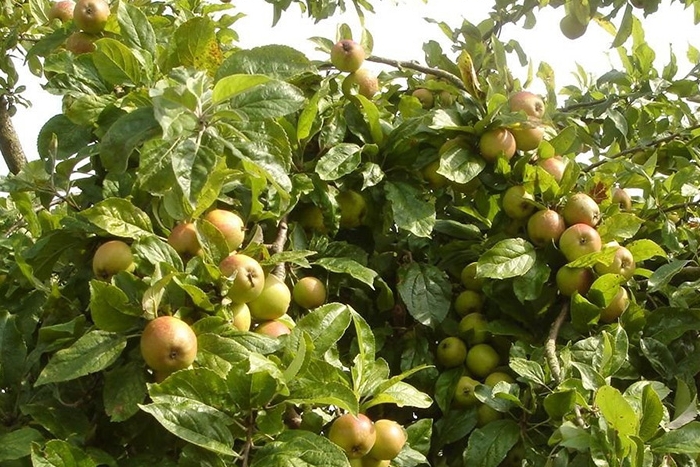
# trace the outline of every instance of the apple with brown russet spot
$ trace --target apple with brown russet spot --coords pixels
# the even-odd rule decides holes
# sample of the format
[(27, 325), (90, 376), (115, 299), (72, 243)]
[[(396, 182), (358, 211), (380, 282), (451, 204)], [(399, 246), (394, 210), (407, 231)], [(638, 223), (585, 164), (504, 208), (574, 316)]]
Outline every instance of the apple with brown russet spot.
[(503, 195), (502, 202), (503, 210), (508, 217), (515, 220), (523, 220), (528, 218), (534, 213), (537, 208), (535, 204), (531, 203), (534, 199), (534, 198), (523, 185), (516, 185), (508, 188)]
[(567, 228), (562, 234), (559, 240), (559, 248), (569, 262), (571, 262), (586, 254), (597, 252), (602, 249), (602, 242), (599, 234), (596, 229), (587, 224), (582, 223), (578, 223)]
[(354, 72), (358, 70), (364, 62), (365, 56), (365, 51), (362, 45), (350, 39), (343, 39), (334, 44), (330, 52), (330, 59), (332, 64), (339, 70), (345, 72)]
[(376, 430), (373, 422), (365, 415), (361, 413), (356, 416), (352, 414), (348, 413), (335, 419), (332, 423), (328, 433), (329, 440), (339, 446), (346, 454), (349, 459), (361, 458), (367, 454), (372, 448), (376, 440)]
[(379, 85), (377, 77), (372, 72), (365, 68), (361, 68), (347, 75), (343, 81), (341, 87), (343, 94), (348, 97), (356, 93), (363, 96), (368, 99), (372, 99), (379, 90)]
[(49, 20), (59, 19), (63, 23), (72, 20), (74, 12), (75, 6), (75, 2), (72, 0), (60, 0), (52, 3), (47, 16)]

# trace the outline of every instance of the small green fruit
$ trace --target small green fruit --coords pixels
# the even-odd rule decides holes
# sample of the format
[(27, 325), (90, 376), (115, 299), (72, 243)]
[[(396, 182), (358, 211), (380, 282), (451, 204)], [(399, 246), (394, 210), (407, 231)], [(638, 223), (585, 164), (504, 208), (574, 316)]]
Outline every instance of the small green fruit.
[(487, 344), (477, 344), (469, 349), (466, 359), (466, 365), (470, 372), (476, 376), (482, 378), (493, 372), (500, 362), (500, 357), (494, 348)]
[(451, 368), (459, 366), (463, 364), (467, 356), (467, 348), (465, 343), (458, 337), (451, 336), (442, 340), (438, 345), (436, 355), (438, 363), (445, 368)]

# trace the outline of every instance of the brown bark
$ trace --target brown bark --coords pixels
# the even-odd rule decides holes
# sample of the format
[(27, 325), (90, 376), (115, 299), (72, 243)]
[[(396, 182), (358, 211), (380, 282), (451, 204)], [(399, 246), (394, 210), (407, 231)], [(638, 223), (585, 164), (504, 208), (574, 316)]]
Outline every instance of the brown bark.
[(10, 172), (16, 175), (27, 162), (27, 160), (18, 137), (11, 120), (9, 109), (9, 104), (5, 96), (0, 96), (0, 152)]

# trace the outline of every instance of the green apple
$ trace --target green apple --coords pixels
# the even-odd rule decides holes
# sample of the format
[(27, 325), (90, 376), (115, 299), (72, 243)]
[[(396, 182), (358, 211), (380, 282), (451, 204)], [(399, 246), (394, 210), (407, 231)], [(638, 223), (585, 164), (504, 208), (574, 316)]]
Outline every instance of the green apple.
[(480, 403), (475, 394), (475, 389), (479, 383), (478, 381), (468, 376), (462, 376), (458, 381), (455, 388), (455, 392), (453, 398), (453, 405), (458, 408), (466, 408), (474, 406)]
[(624, 287), (620, 287), (619, 291), (608, 305), (601, 312), (600, 321), (604, 323), (611, 323), (618, 319), (628, 307), (630, 302), (628, 292)]
[(73, 15), (75, 7), (75, 2), (72, 0), (59, 0), (52, 3), (47, 16), (49, 20), (57, 19), (64, 23), (73, 19)]
[(291, 292), (288, 286), (280, 278), (273, 274), (268, 274), (265, 278), (263, 289), (259, 295), (251, 301), (247, 302), (252, 318), (259, 321), (266, 320), (274, 320), (286, 314), (291, 302)]
[(142, 356), (147, 365), (155, 371), (166, 375), (178, 370), (187, 368), (194, 362), (197, 352), (197, 337), (189, 325), (180, 319), (170, 316), (162, 316), (150, 321), (145, 327), (140, 339), (140, 348)]
[(560, 156), (555, 156), (550, 158), (538, 159), (537, 164), (540, 167), (548, 173), (555, 179), (557, 183), (560, 183), (563, 177), (566, 167), (567, 163), (565, 159)]
[(249, 331), (251, 327), (252, 317), (249, 309), (247, 304), (243, 303), (237, 304), (231, 304), (229, 309), (230, 317), (231, 324), (237, 329), (241, 331)]
[(559, 248), (569, 262), (571, 262), (580, 257), (586, 254), (597, 252), (601, 250), (602, 244), (600, 236), (596, 229), (587, 224), (579, 223), (568, 227), (562, 234), (559, 240)]
[(254, 332), (260, 334), (275, 338), (285, 335), (291, 334), (291, 329), (283, 322), (279, 320), (270, 320), (268, 321), (264, 321), (258, 324), (255, 328)]
[(446, 90), (443, 90), (438, 93), (437, 100), (438, 104), (442, 107), (448, 107), (454, 104), (455, 100), (455, 96), (450, 92)]
[(332, 64), (339, 70), (345, 72), (354, 72), (358, 70), (364, 62), (365, 56), (365, 51), (362, 45), (350, 39), (343, 39), (334, 44), (330, 52), (330, 59)]
[(576, 292), (582, 295), (586, 294), (592, 285), (595, 279), (593, 272), (588, 268), (572, 268), (567, 266), (563, 266), (557, 270), (556, 277), (556, 281), (557, 287), (560, 293), (565, 296), (572, 296)]
[(78, 31), (71, 34), (66, 40), (65, 44), (66, 50), (76, 55), (92, 52), (96, 50), (95, 41), (97, 40), (97, 36)]
[(517, 149), (515, 139), (512, 133), (507, 128), (498, 128), (484, 132), (479, 139), (479, 151), (483, 159), (488, 162), (492, 163), (502, 156), (509, 160), (513, 157)]
[(437, 172), (440, 165), (440, 161), (441, 160), (437, 159), (432, 161), (425, 166), (421, 170), (423, 177), (428, 183), (429, 187), (434, 190), (442, 188), (448, 185), (450, 181), (445, 177)]
[(345, 77), (341, 86), (342, 91), (345, 96), (349, 96), (356, 93), (365, 97), (368, 99), (372, 99), (379, 89), (379, 84), (376, 76), (366, 68), (361, 68), (356, 71), (351, 73)]
[(527, 122), (522, 122), (516, 127), (511, 128), (510, 130), (515, 140), (517, 149), (521, 151), (528, 151), (536, 149), (543, 140), (545, 131), (540, 122), (534, 120), (530, 120)]
[(328, 229), (325, 224), (323, 213), (319, 207), (313, 204), (301, 204), (295, 211), (295, 217), (303, 229), (308, 232), (316, 232), (324, 234), (328, 232)]
[(630, 195), (622, 188), (618, 187), (614, 187), (612, 191), (612, 202), (619, 205), (621, 210), (628, 212), (632, 210), (632, 201)]
[(356, 228), (362, 224), (367, 213), (367, 206), (364, 197), (356, 191), (352, 190), (347, 190), (338, 194), (336, 197), (340, 210), (340, 226), (343, 228)]
[(412, 91), (412, 96), (417, 98), (421, 103), (422, 107), (425, 109), (429, 109), (433, 107), (434, 103), (434, 98), (433, 94), (430, 90), (423, 88), (419, 88)]
[(529, 218), (538, 207), (530, 202), (534, 201), (534, 197), (521, 185), (516, 185), (508, 188), (503, 195), (502, 203), (505, 214), (512, 219), (519, 220), (523, 220)]
[(500, 362), (500, 358), (496, 350), (488, 344), (482, 343), (474, 346), (469, 349), (466, 359), (466, 365), (469, 371), (474, 375), (480, 378), (486, 377), (488, 375), (493, 372)]
[(119, 272), (124, 271), (132, 272), (136, 268), (130, 246), (121, 240), (110, 240), (99, 246), (93, 255), (92, 264), (93, 273), (98, 279), (107, 280)]
[(403, 427), (395, 421), (388, 419), (379, 419), (374, 422), (376, 433), (376, 439), (374, 444), (367, 456), (376, 460), (390, 460), (395, 458), (402, 450), (407, 440), (407, 435)]
[(311, 276), (307, 276), (298, 280), (294, 286), (292, 292), (293, 301), (303, 308), (312, 309), (321, 306), (326, 302), (327, 292), (325, 284), (318, 278)]
[(481, 404), (477, 409), (477, 427), (482, 427), (489, 423), (493, 421), (498, 420), (503, 418), (503, 414), (500, 412), (485, 404)]
[(534, 245), (542, 247), (552, 243), (556, 244), (562, 234), (566, 229), (566, 225), (563, 217), (557, 212), (551, 209), (546, 209), (538, 211), (529, 217), (527, 224), (527, 231), (530, 239)]
[(244, 254), (240, 254), (232, 253), (221, 261), (219, 266), (221, 273), (225, 276), (230, 278), (230, 282), (227, 295), (230, 300), (234, 303), (248, 303), (255, 299), (262, 293), (265, 283), (265, 275), (259, 263), (253, 258)]
[(583, 23), (577, 18), (573, 14), (569, 14), (564, 16), (560, 22), (560, 29), (563, 35), (569, 39), (573, 40), (578, 38), (585, 34), (588, 25)]
[(490, 336), (490, 332), (487, 330), (488, 322), (483, 314), (476, 312), (468, 314), (461, 319), (458, 326), (459, 332), (459, 336), (466, 341), (469, 346), (486, 342)]
[(456, 298), (453, 304), (453, 306), (457, 314), (461, 316), (465, 316), (469, 314), (482, 311), (484, 302), (483, 295), (479, 292), (471, 290), (467, 290), (460, 293)]
[(391, 467), (391, 460), (378, 460), (373, 458), (369, 456), (366, 456), (360, 459), (362, 467)]
[(594, 266), (595, 271), (600, 275), (610, 273), (615, 274), (619, 274), (629, 280), (633, 276), (636, 269), (636, 264), (633, 256), (629, 249), (622, 246), (618, 246), (614, 254), (612, 264), (606, 265), (599, 263)]
[(186, 222), (175, 225), (168, 237), (167, 241), (179, 255), (188, 258), (195, 256), (200, 256), (202, 253), (201, 245), (198, 239), (195, 224), (190, 222)]
[(473, 262), (466, 265), (462, 270), (460, 275), (460, 279), (463, 286), (468, 290), (477, 291), (481, 291), (483, 286), (484, 279), (476, 277), (477, 271), (477, 262)]
[(235, 213), (221, 209), (215, 209), (205, 214), (204, 219), (214, 225), (222, 234), (226, 241), (230, 252), (240, 248), (244, 240), (245, 232), (245, 224), (240, 216)]
[(544, 116), (545, 110), (545, 106), (542, 98), (539, 96), (531, 92), (523, 90), (512, 94), (509, 98), (509, 106), (511, 111), (514, 112), (523, 111), (527, 116), (540, 119)]
[(497, 383), (502, 382), (506, 382), (512, 385), (515, 381), (511, 375), (505, 372), (501, 371), (494, 371), (485, 377), (484, 384), (491, 387), (495, 387)]
[(467, 346), (459, 337), (451, 336), (443, 339), (438, 345), (436, 352), (436, 357), (439, 364), (446, 368), (451, 368), (459, 366), (465, 362), (467, 354)]
[(103, 31), (110, 15), (110, 5), (104, 0), (78, 0), (75, 5), (73, 15), (73, 21), (78, 28), (84, 32), (92, 34), (96, 34)]
[(373, 422), (365, 415), (360, 413), (356, 416), (352, 414), (348, 413), (335, 419), (332, 423), (328, 433), (328, 439), (344, 450), (349, 459), (360, 458), (366, 455), (372, 448), (375, 443), (376, 437), (376, 430)]
[(562, 214), (567, 225), (572, 225), (582, 223), (594, 227), (599, 223), (601, 214), (598, 204), (588, 195), (584, 193), (576, 193), (567, 199), (562, 211)]

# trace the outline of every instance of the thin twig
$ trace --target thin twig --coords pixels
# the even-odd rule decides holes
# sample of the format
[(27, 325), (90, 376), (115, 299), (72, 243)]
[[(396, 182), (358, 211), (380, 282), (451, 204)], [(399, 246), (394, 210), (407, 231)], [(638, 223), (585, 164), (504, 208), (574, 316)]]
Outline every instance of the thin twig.
[(565, 303), (556, 319), (552, 324), (547, 340), (544, 346), (545, 356), (553, 377), (556, 383), (559, 384), (562, 378), (560, 365), (556, 353), (556, 341), (561, 327), (568, 314), (568, 310), (569, 308), (568, 303)]
[[(270, 252), (272, 255), (283, 252), (288, 236), (288, 228), (287, 217), (286, 215), (279, 221), (277, 235), (274, 241), (270, 247)], [(276, 264), (271, 273), (283, 281), (284, 281), (286, 275), (285, 262), (281, 262)]]
[(450, 82), (460, 89), (466, 91), (468, 91), (460, 78), (450, 73), (443, 70), (422, 65), (414, 61), (402, 61), (371, 55), (366, 60), (393, 66), (397, 68), (405, 68), (414, 70), (433, 75), (446, 80)]

